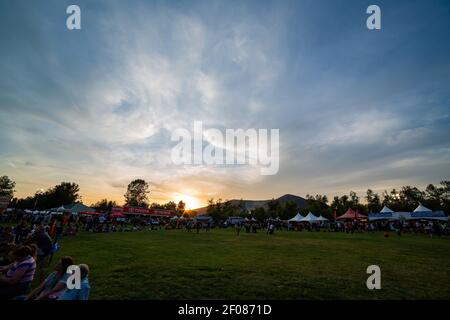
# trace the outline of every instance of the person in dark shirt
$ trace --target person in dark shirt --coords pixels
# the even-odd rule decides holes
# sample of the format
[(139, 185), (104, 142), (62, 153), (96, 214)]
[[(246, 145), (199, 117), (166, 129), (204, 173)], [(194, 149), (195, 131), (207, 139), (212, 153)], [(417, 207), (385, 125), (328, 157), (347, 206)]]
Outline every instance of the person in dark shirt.
[(40, 256), (46, 256), (51, 253), (52, 245), (52, 240), (50, 236), (48, 234), (43, 227), (39, 227), (36, 231), (37, 233), (36, 238), (36, 242), (38, 249), (37, 255)]

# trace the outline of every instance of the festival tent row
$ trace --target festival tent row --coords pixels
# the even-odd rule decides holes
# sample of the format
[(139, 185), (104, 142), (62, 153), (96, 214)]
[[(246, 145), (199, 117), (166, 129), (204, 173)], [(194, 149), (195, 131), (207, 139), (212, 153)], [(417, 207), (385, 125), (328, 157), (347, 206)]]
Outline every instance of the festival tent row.
[[(95, 209), (89, 207), (82, 204), (76, 203), (74, 204), (65, 205), (55, 208), (53, 208), (45, 210), (33, 210), (27, 209), (23, 210), (26, 214), (41, 215), (55, 214), (60, 215), (67, 213), (65, 214), (75, 214), (73, 215), (82, 214), (96, 214)], [(11, 211), (13, 210), (15, 209), (11, 209)]]
[[(420, 203), (419, 206), (412, 212), (395, 212), (386, 206), (378, 213), (371, 213), (367, 216), (361, 214), (357, 211), (355, 211), (350, 208), (342, 215), (336, 218), (336, 220), (363, 220), (368, 219), (369, 221), (392, 220), (419, 220), (423, 219), (428, 220), (448, 221), (449, 219), (443, 211), (433, 211), (425, 207)], [(292, 222), (306, 222), (311, 223), (329, 220), (321, 216), (317, 217), (309, 211), (308, 216), (304, 217), (299, 213), (287, 221)]]
[[(49, 209), (41, 211), (25, 209), (24, 211), (26, 214), (41, 215), (72, 215), (95, 216), (100, 216), (105, 213), (98, 212), (94, 209), (78, 202), (73, 204), (63, 205), (59, 207)], [(133, 216), (143, 216), (166, 217), (172, 217), (176, 216), (175, 212), (171, 210), (153, 209), (133, 207), (114, 207), (111, 211), (110, 218), (124, 218), (128, 215)]]
[[(154, 209), (143, 208), (135, 207), (116, 207), (112, 208), (111, 213), (111, 217), (117, 217), (119, 218), (124, 217), (127, 215), (143, 215), (162, 216), (166, 216), (170, 217), (175, 216), (175, 212), (170, 210)], [(78, 215), (76, 214), (85, 215), (100, 215), (103, 213), (96, 212), (96, 210), (92, 208), (85, 205), (78, 203), (73, 204), (65, 205), (57, 208), (48, 209), (46, 212), (49, 212), (59, 214), (68, 213)]]
[(328, 221), (328, 219), (320, 215), (319, 217), (316, 216), (312, 213), (310, 212), (304, 217), (299, 213), (294, 217), (288, 220), (290, 222), (309, 222), (307, 223), (321, 222)]
[(433, 211), (427, 208), (420, 203), (419, 203), (418, 207), (412, 212), (395, 212), (387, 207), (386, 206), (378, 213), (369, 213), (369, 221), (390, 220), (431, 220), (448, 221), (449, 219), (443, 211)]
[(120, 207), (116, 207), (112, 208), (112, 213), (114, 214), (135, 215), (145, 216), (166, 217), (171, 217), (176, 216), (176, 214), (173, 210), (153, 209), (146, 208), (132, 207), (131, 207), (126, 206), (122, 208)]
[(58, 214), (69, 213), (77, 215), (78, 214), (95, 214), (95, 209), (94, 209), (83, 204), (78, 203), (74, 203), (74, 204), (63, 205), (57, 208), (52, 208), (47, 210), (47, 212), (55, 213)]

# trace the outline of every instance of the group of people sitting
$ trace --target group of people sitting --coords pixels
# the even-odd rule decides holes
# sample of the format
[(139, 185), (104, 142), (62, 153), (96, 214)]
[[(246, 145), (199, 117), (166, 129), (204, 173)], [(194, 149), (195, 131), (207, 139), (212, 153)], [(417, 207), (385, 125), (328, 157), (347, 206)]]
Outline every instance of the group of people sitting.
[[(29, 300), (33, 299), (42, 300), (84, 300), (88, 298), (90, 287), (88, 279), (89, 267), (83, 263), (79, 265), (81, 289), (71, 289), (67, 287), (67, 280), (70, 275), (67, 271), (69, 266), (73, 266), (75, 261), (70, 257), (62, 257), (56, 265), (54, 272), (47, 276), (44, 281), (33, 290), (28, 293), (32, 282), (35, 277), (36, 271), (40, 271), (44, 261), (48, 261), (49, 265), (53, 254), (58, 246), (57, 241), (62, 234), (57, 224), (45, 225), (33, 225), (29, 226), (23, 219), (15, 228), (8, 226), (4, 227), (0, 226), (0, 300), (6, 299)], [(38, 272), (40, 278), (42, 273)]]
[(36, 288), (28, 292), (35, 275), (37, 267), (37, 246), (33, 245), (21, 245), (13, 250), (10, 255), (11, 263), (4, 266), (0, 267), (0, 300), (10, 299), (21, 300), (87, 300), (89, 296), (90, 286), (88, 278), (89, 268), (86, 264), (82, 264), (78, 265), (80, 272), (80, 286), (68, 286), (68, 281), (71, 273), (67, 273), (69, 266), (74, 266), (74, 261), (72, 257), (66, 256), (62, 257), (55, 267), (54, 271), (49, 274)]
[(31, 228), (27, 228), (26, 225), (20, 224), (15, 228), (9, 227), (0, 227), (0, 265), (4, 264), (8, 259), (8, 255), (21, 245), (30, 245), (36, 248), (36, 256), (40, 258), (49, 256), (53, 249), (54, 243), (48, 232), (48, 228), (41, 226), (34, 226)]

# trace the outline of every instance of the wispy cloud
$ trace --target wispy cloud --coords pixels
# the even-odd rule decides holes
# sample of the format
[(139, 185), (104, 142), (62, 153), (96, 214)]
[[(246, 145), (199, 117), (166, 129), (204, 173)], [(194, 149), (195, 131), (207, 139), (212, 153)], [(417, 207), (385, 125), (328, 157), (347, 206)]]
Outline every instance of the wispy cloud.
[[(20, 196), (68, 179), (79, 182), (86, 202), (107, 196), (121, 201), (127, 182), (141, 176), (152, 182), (154, 200), (167, 200), (175, 194), (187, 194), (204, 200), (210, 197), (235, 198), (266, 198), (287, 193), (341, 192), (351, 189), (437, 182), (444, 178), (450, 163), (450, 94), (447, 87), (450, 82), (449, 6), (444, 2), (410, 2), (406, 5), (382, 1), (383, 29), (376, 34), (365, 29), (365, 7), (358, 1), (346, 3), (345, 8), (336, 3), (319, 1), (267, 2), (249, 1), (232, 5), (224, 1), (197, 1), (170, 3), (151, 3), (144, 1), (78, 1), (82, 11), (82, 30), (68, 32), (64, 23), (66, 1), (47, 1), (36, 3), (25, 1), (3, 1), (0, 6), (0, 145), (0, 171), (16, 179)], [(271, 177), (260, 176), (258, 168), (250, 166), (231, 167), (173, 166), (170, 157), (170, 131), (176, 128), (192, 129), (193, 120), (200, 120), (209, 128), (280, 128), (280, 173)], [(409, 18), (421, 16), (413, 24)]]

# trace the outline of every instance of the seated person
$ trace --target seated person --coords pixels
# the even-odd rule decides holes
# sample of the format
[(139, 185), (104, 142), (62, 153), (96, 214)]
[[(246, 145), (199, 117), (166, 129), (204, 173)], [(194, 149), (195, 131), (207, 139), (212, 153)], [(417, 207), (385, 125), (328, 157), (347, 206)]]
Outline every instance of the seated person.
[(36, 231), (37, 231), (36, 236), (36, 243), (38, 248), (37, 255), (40, 257), (49, 255), (52, 249), (52, 240), (48, 234), (43, 227), (39, 227)]
[(68, 267), (74, 264), (72, 257), (66, 256), (61, 258), (59, 262), (55, 267), (55, 271), (50, 274), (45, 280), (28, 295), (26, 299), (29, 300), (54, 300), (58, 298), (67, 288), (66, 286), (67, 280), (70, 275), (66, 272)]
[(66, 289), (66, 291), (60, 296), (58, 300), (88, 300), (89, 295), (90, 291), (90, 286), (88, 278), (89, 270), (89, 269), (88, 265), (84, 264), (80, 264), (79, 266), (81, 275), (80, 288), (81, 289)]
[(32, 249), (28, 246), (21, 246), (14, 250), (12, 257), (13, 263), (5, 267), (0, 268), (0, 272), (6, 274), (0, 276), (0, 299), (10, 299), (23, 294), (27, 291), (30, 284), (34, 277), (36, 266), (35, 260), (32, 256)]

